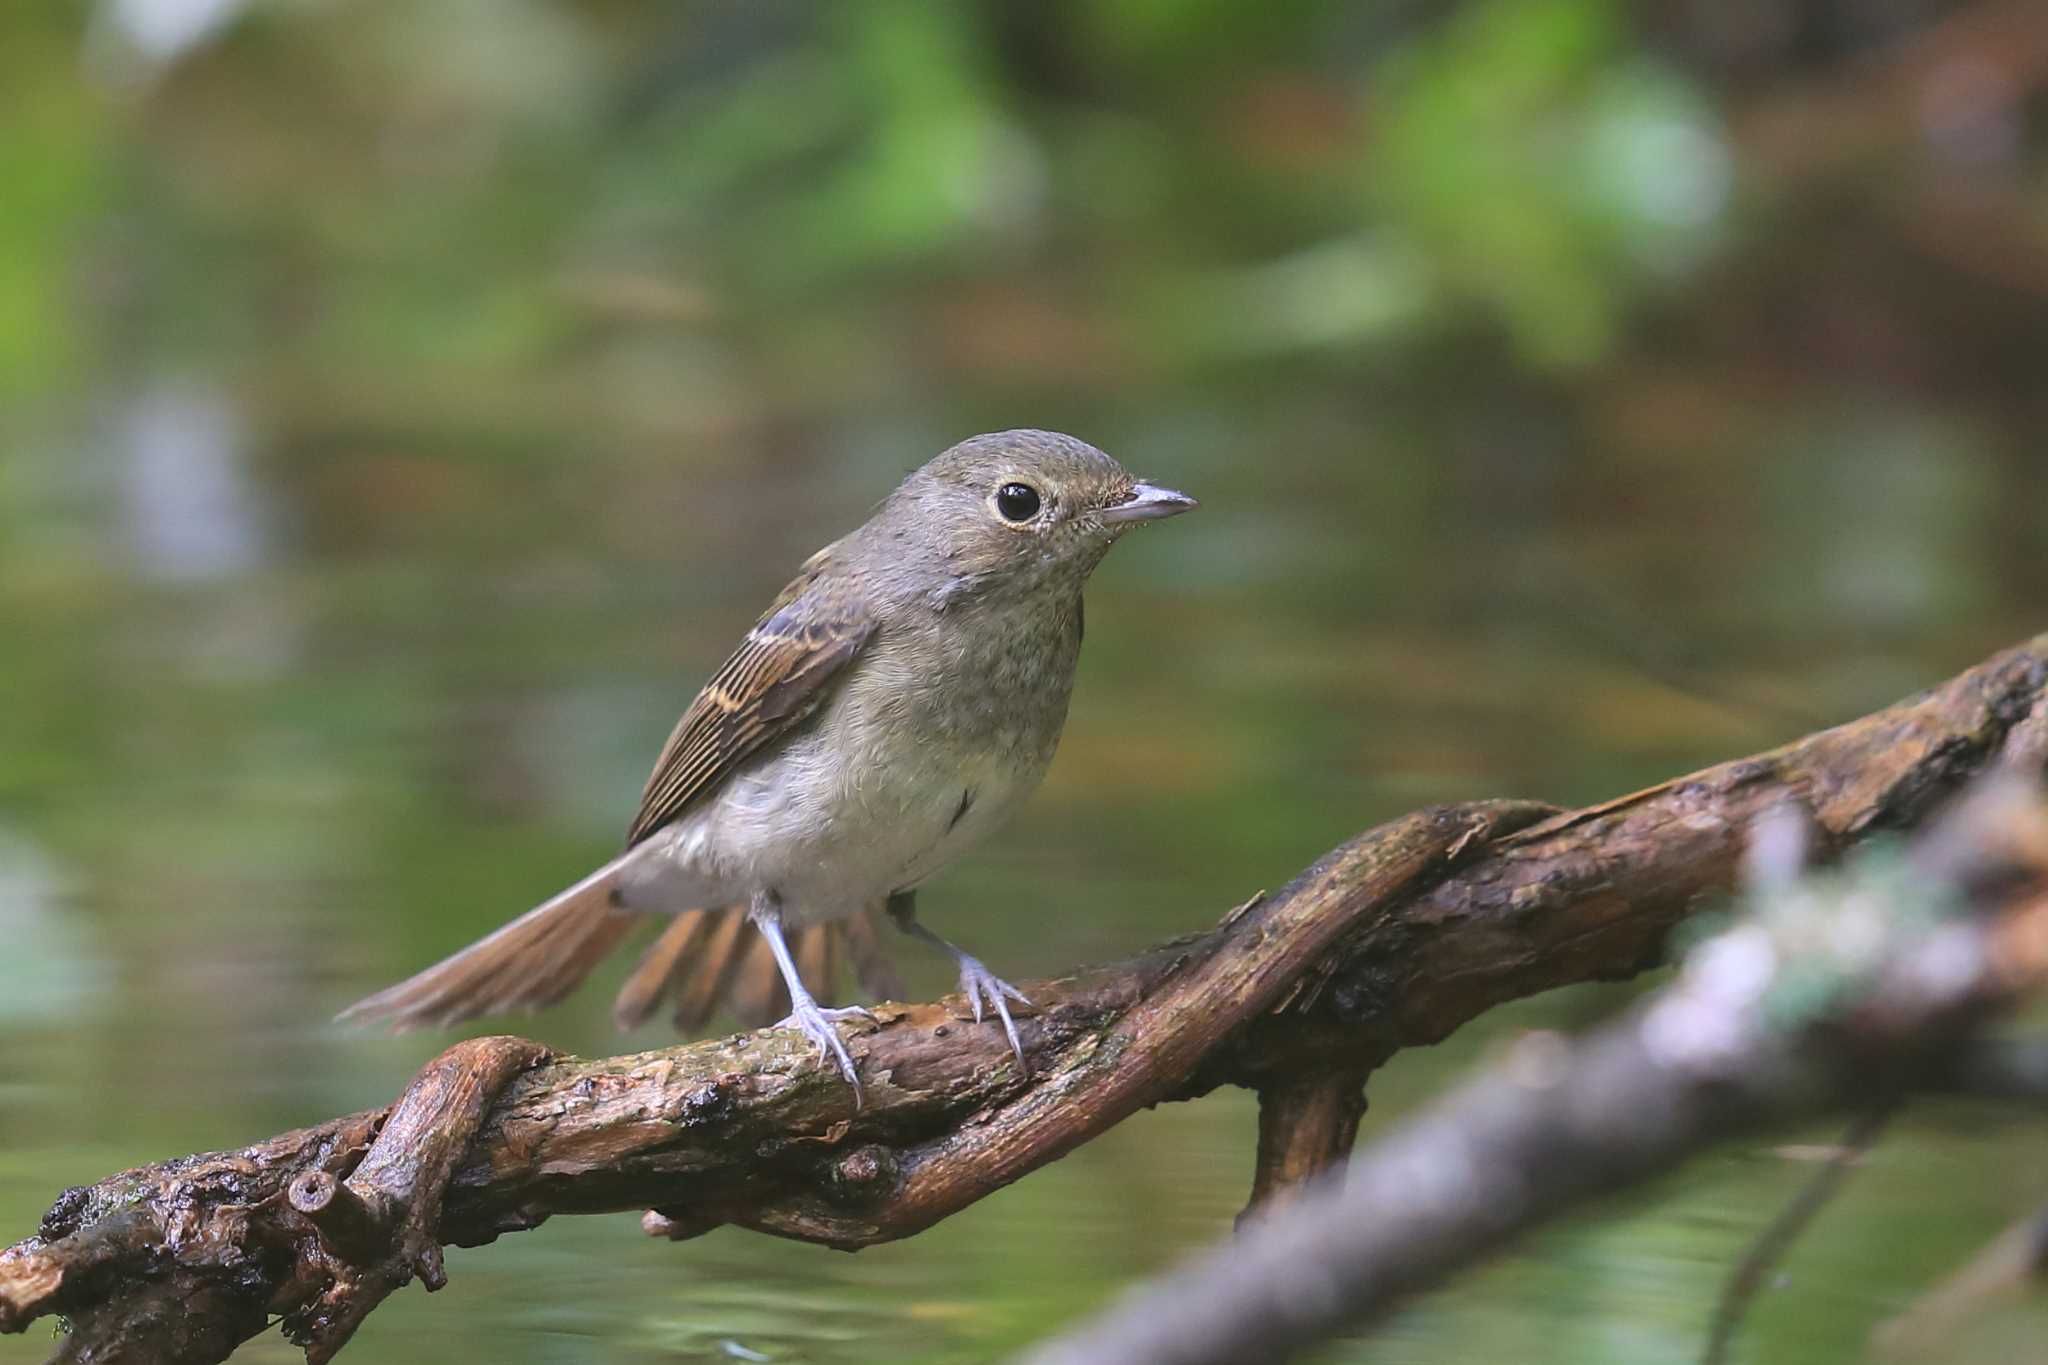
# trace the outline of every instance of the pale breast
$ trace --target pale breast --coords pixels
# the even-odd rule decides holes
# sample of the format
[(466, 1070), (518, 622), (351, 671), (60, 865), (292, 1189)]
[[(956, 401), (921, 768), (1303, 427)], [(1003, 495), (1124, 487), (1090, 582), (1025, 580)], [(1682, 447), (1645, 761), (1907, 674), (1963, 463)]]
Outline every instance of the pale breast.
[(772, 889), (792, 924), (837, 918), (898, 890), (917, 886), (1002, 823), (1043, 778), (1063, 726), (1072, 680), (1077, 621), (1036, 618), (983, 621), (997, 630), (950, 631), (953, 622), (924, 623), (928, 633), (880, 639), (858, 662), (848, 679), (802, 732), (738, 772), (702, 807), (672, 825), (665, 844), (675, 893), (737, 902)]

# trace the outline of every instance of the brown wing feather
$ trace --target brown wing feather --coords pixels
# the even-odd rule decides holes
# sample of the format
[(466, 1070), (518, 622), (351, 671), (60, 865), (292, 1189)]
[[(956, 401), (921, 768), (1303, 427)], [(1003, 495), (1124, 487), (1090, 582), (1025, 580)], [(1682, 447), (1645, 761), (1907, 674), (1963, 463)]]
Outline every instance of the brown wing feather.
[(695, 698), (668, 739), (649, 778), (627, 840), (630, 847), (679, 816), (761, 746), (805, 718), (824, 700), (829, 682), (858, 654), (875, 627), (854, 591), (832, 591), (823, 578), (831, 548), (816, 554)]

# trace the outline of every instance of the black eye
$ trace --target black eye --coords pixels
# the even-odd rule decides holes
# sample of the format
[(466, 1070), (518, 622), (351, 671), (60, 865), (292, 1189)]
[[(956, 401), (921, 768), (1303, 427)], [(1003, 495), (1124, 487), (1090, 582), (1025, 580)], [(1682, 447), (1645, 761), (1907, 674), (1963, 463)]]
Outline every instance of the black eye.
[(1030, 520), (1041, 509), (1041, 497), (1037, 490), (1027, 484), (1019, 482), (1011, 482), (1003, 485), (997, 490), (995, 502), (998, 512), (1005, 519), (1014, 523), (1020, 523)]

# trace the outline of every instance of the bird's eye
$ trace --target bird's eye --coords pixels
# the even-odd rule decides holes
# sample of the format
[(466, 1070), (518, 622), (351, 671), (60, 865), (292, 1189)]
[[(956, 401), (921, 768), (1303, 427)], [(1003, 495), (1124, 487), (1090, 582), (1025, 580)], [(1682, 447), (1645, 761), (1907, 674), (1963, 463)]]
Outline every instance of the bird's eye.
[(1022, 523), (1028, 521), (1038, 513), (1041, 507), (1041, 497), (1038, 491), (1031, 486), (1021, 482), (1009, 482), (998, 488), (995, 497), (996, 509), (1004, 519), (1013, 523)]

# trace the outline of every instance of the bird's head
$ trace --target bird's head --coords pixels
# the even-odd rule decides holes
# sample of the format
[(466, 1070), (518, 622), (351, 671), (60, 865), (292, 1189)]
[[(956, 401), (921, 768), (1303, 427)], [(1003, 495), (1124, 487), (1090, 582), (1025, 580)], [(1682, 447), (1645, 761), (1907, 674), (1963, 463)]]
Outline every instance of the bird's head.
[(890, 499), (882, 518), (907, 549), (937, 550), (954, 576), (981, 586), (1049, 584), (1078, 587), (1122, 533), (1141, 523), (1179, 514), (1198, 505), (1191, 497), (1137, 480), (1115, 460), (1093, 446), (1064, 434), (1026, 429), (976, 436), (955, 445), (913, 473)]

